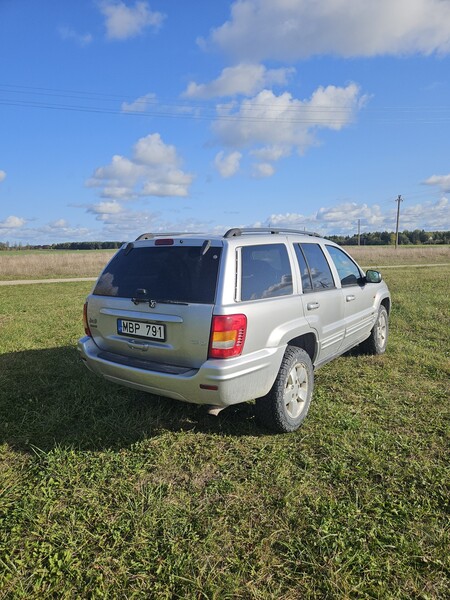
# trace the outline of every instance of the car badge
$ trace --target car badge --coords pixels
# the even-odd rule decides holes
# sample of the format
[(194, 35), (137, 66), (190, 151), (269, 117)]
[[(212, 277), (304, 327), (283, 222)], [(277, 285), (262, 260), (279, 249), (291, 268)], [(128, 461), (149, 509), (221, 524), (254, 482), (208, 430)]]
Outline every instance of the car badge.
[(156, 301), (154, 300), (150, 300), (149, 303), (149, 307), (151, 308), (155, 308), (156, 306)]

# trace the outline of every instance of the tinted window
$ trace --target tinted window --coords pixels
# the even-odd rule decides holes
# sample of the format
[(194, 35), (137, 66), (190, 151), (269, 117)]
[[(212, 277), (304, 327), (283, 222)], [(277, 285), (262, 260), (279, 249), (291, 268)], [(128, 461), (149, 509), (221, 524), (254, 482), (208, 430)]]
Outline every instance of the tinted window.
[(295, 249), (301, 275), (303, 293), (304, 292), (312, 291), (313, 287), (312, 286), (312, 282), (308, 266), (305, 259), (304, 255), (299, 244), (295, 244)]
[(211, 247), (203, 257), (200, 246), (171, 246), (167, 247), (135, 247), (128, 253), (124, 248), (114, 257), (100, 278), (94, 290), (94, 295), (113, 296), (129, 298), (135, 297), (138, 289), (146, 291), (144, 296), (154, 300), (168, 300), (193, 303), (210, 303), (214, 302), (221, 248)]
[(247, 246), (241, 249), (242, 270), (241, 297), (242, 300), (252, 300), (292, 294), (292, 275), (287, 250), (284, 244), (271, 244), (269, 245)]
[(327, 249), (331, 256), (338, 272), (342, 286), (356, 285), (361, 276), (359, 269), (355, 263), (342, 251), (336, 247), (327, 245)]
[(307, 243), (300, 245), (305, 257), (310, 272), (313, 288), (315, 290), (321, 290), (333, 288), (335, 287), (331, 271), (320, 245)]

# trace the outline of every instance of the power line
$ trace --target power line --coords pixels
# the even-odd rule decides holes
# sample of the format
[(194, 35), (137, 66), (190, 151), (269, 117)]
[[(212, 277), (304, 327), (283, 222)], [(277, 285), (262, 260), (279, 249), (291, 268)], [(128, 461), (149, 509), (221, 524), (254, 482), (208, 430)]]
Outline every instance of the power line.
[[(355, 106), (340, 106), (336, 105), (316, 106), (295, 99), (293, 104), (284, 105), (262, 102), (256, 98), (243, 100), (236, 106), (232, 103), (219, 103), (204, 101), (164, 99), (143, 96), (137, 99), (127, 94), (114, 94), (17, 85), (0, 84), (0, 104), (5, 106), (38, 108), (52, 110), (87, 112), (153, 117), (157, 116), (190, 119), (212, 119), (222, 121), (276, 122), (292, 124), (323, 125), (342, 125), (348, 123), (356, 110)], [(396, 107), (364, 108), (364, 118), (383, 124), (404, 124), (408, 123), (423, 124), (441, 124), (450, 123), (450, 107), (409, 107)], [(132, 110), (110, 105), (120, 101), (122, 106), (127, 101), (144, 109)], [(55, 102), (55, 98), (74, 102), (69, 103)], [(232, 112), (238, 105), (240, 112)]]

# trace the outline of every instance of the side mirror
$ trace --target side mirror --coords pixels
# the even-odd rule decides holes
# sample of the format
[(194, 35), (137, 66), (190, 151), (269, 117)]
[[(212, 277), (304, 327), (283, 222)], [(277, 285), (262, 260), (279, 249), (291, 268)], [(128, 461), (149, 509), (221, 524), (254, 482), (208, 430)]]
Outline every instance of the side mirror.
[(367, 270), (366, 273), (366, 281), (369, 283), (379, 283), (382, 281), (382, 277), (380, 272), (375, 270)]

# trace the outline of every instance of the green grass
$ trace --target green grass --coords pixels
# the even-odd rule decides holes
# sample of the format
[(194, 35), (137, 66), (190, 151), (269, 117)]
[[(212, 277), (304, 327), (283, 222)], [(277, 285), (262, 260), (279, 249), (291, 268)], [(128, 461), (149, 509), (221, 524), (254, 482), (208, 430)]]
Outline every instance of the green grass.
[(394, 299), (388, 353), (378, 358), (351, 354), (329, 364), (316, 372), (316, 389), (310, 413), (302, 428), (294, 434), (275, 436), (256, 424), (250, 405), (232, 407), (214, 418), (200, 408), (123, 389), (94, 377), (81, 365), (74, 346), (81, 333), (81, 308), (90, 283), (70, 283), (0, 288), (0, 597), (29, 599), (58, 598), (302, 599), (307, 598), (448, 598), (449, 588), (449, 470), (448, 466), (450, 370), (448, 291), (450, 267), (385, 272)]

